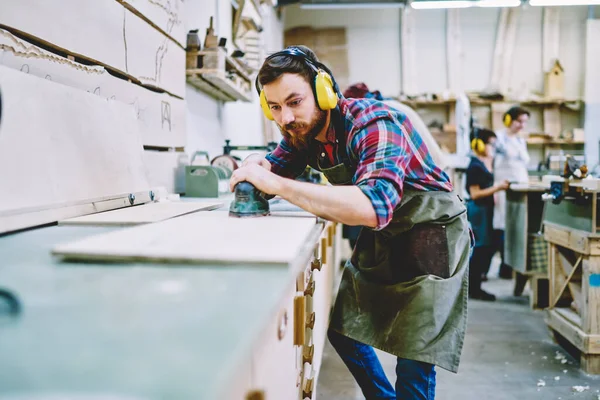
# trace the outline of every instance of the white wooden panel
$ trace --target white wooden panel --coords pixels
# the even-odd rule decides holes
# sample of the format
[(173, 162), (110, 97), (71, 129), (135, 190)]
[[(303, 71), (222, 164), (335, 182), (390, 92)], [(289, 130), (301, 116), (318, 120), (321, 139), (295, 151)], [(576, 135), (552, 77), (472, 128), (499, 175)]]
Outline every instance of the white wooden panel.
[(461, 21), (459, 9), (448, 9), (446, 16), (446, 48), (447, 70), (447, 87), (451, 93), (461, 93), (463, 86), (461, 73), (463, 64), (462, 43), (460, 21)]
[[(586, 46), (586, 22), (588, 14), (588, 7), (582, 6), (578, 7), (575, 6), (571, 7), (560, 7), (560, 17), (559, 58), (564, 69), (565, 83), (565, 98), (570, 99), (582, 98), (585, 84)], [(596, 52), (598, 51), (598, 43), (590, 43), (595, 46)]]
[(183, 98), (185, 91), (185, 51), (171, 40), (150, 26), (140, 18), (127, 10), (125, 22), (127, 65), (127, 71), (144, 84), (164, 89)]
[(295, 288), (288, 288), (285, 298), (278, 305), (277, 312), (269, 322), (267, 328), (262, 334), (258, 344), (253, 351), (252, 360), (252, 389), (264, 391), (266, 399), (297, 399), (300, 389), (296, 384), (300, 373), (297, 363), (297, 352), (302, 350), (294, 345), (294, 298), (296, 294)]
[(108, 99), (114, 99), (133, 106), (136, 112), (139, 130), (142, 134), (143, 144), (147, 146), (170, 147), (184, 147), (186, 143), (186, 130), (185, 101), (165, 93), (157, 93), (141, 86), (113, 76), (100, 66), (87, 66), (49, 52), (17, 37), (7, 31), (0, 29), (0, 64), (40, 77), (87, 91)]
[(554, 60), (559, 59), (560, 29), (559, 11), (560, 9), (556, 7), (543, 7), (543, 22), (542, 65), (545, 72), (550, 70), (554, 64)]
[(463, 56), (462, 71), (462, 82), (466, 91), (481, 91), (487, 88), (490, 77), (496, 32), (495, 28), (498, 20), (499, 8), (482, 8), (475, 7), (460, 10), (461, 38)]
[(598, 50), (598, 43), (600, 43), (600, 20), (588, 20), (587, 25), (585, 77), (585, 101), (586, 105), (585, 110), (585, 153), (587, 165), (593, 166), (598, 165), (599, 161), (600, 147), (600, 91), (597, 89), (600, 88), (600, 53)]
[(416, 33), (416, 27), (414, 13), (406, 7), (401, 14), (401, 40), (402, 44), (401, 49), (401, 60), (402, 64), (401, 68), (402, 80), (402, 84), (401, 93), (413, 95), (418, 93), (416, 59), (416, 41), (415, 37)]
[(509, 87), (509, 80), (512, 70), (513, 56), (515, 45), (515, 41), (518, 24), (518, 19), (520, 15), (520, 9), (504, 8), (500, 12), (500, 17), (498, 22), (491, 76), (489, 86), (491, 89), (498, 90), (503, 94), (507, 94)]
[(0, 66), (0, 90), (2, 97), (2, 118), (0, 125), (0, 215), (24, 213), (26, 209), (51, 208), (93, 199), (102, 199), (121, 194), (149, 190), (142, 158), (142, 145), (133, 108), (120, 102), (103, 99), (86, 92)]
[(51, 46), (59, 49), (77, 57), (81, 57), (112, 68), (137, 80), (158, 87), (183, 98), (185, 90), (185, 51), (180, 47), (117, 2), (112, 0), (96, 1), (62, 0), (59, 7), (57, 2), (41, 0), (21, 0), (17, 2), (11, 1), (0, 2), (0, 24), (33, 36)]
[[(508, 85), (506, 93), (510, 99), (527, 99), (531, 98), (531, 92), (543, 93), (542, 52), (542, 7), (520, 8), (516, 15), (512, 10), (515, 28), (513, 32), (515, 36), (509, 39), (512, 43), (513, 52), (511, 57), (503, 59), (509, 64), (505, 64), (505, 69), (509, 74), (507, 82)], [(509, 43), (506, 45), (510, 48)]]
[(147, 19), (164, 33), (168, 35), (183, 47), (186, 48), (186, 34), (183, 23), (184, 9), (184, 4), (183, 0), (116, 0), (132, 10), (132, 12), (140, 14)]
[(170, 202), (167, 201), (151, 203), (93, 214), (58, 221), (60, 225), (66, 225), (123, 226), (137, 225), (158, 222), (186, 214), (204, 210), (209, 211), (220, 207), (224, 203), (216, 201), (192, 202)]
[(152, 262), (226, 263), (267, 263), (288, 264), (294, 260), (314, 229), (317, 229), (316, 219), (267, 217), (251, 218), (237, 218), (229, 217), (228, 212), (207, 212), (188, 215), (158, 223), (125, 229), (91, 237), (78, 241), (57, 246), (53, 252), (68, 258), (125, 261), (142, 260)]
[(168, 193), (185, 193), (185, 166), (189, 164), (189, 158), (186, 153), (178, 152), (168, 152), (145, 150), (143, 156), (144, 162), (148, 179), (151, 186), (156, 187), (164, 187)]
[[(446, 63), (445, 20), (446, 10), (410, 10), (414, 17), (416, 54), (414, 58), (416, 65), (416, 72), (418, 81), (417, 86), (417, 93), (439, 93), (447, 88), (447, 82), (445, 70)], [(423, 68), (423, 65), (433, 66), (430, 68)]]

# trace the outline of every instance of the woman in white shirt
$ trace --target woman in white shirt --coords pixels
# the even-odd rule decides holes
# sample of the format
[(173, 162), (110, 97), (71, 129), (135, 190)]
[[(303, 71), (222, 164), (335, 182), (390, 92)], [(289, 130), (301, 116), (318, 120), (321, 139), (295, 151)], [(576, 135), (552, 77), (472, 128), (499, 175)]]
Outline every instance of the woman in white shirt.
[[(527, 166), (530, 160), (525, 139), (520, 133), (523, 132), (529, 119), (530, 115), (529, 110), (516, 106), (511, 108), (504, 114), (503, 118), (504, 128), (496, 132), (496, 156), (494, 160), (494, 177), (496, 184), (507, 180), (512, 183), (517, 182), (528, 183), (528, 171)], [(510, 268), (504, 264), (504, 236), (506, 212), (506, 192), (502, 191), (496, 194), (493, 222), (495, 241), (502, 257), (502, 262), (500, 270), (500, 277), (509, 279), (513, 276)]]

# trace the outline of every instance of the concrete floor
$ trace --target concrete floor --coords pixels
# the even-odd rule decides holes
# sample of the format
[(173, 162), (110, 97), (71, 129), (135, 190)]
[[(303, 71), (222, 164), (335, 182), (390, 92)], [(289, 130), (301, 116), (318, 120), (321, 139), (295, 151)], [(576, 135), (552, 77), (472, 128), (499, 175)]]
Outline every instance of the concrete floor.
[[(587, 375), (578, 368), (579, 362), (553, 341), (551, 334), (543, 320), (545, 312), (532, 310), (529, 305), (529, 287), (521, 297), (512, 297), (513, 281), (494, 279), (497, 274), (497, 261), (488, 282), (484, 283), (484, 289), (496, 294), (498, 298), (494, 303), (470, 301), (467, 333), (459, 371), (457, 375), (437, 368), (437, 379), (436, 400), (500, 400), (559, 399), (600, 400), (600, 376)], [(317, 388), (317, 398), (321, 400), (353, 400), (364, 399), (360, 390), (333, 348), (327, 342)], [(395, 357), (379, 352), (381, 362), (391, 382), (395, 382)], [(590, 387), (578, 393), (574, 386)], [(566, 358), (566, 362), (562, 363), (560, 358)]]

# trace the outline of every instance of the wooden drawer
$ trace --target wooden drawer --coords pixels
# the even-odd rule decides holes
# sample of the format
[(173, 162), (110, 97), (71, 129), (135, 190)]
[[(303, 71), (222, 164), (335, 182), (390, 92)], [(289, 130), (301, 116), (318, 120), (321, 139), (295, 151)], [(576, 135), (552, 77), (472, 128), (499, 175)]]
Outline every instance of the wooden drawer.
[(282, 302), (280, 307), (253, 352), (252, 359), (252, 389), (263, 392), (265, 400), (294, 399), (298, 398), (301, 382), (301, 371), (300, 364), (301, 346), (294, 346), (294, 299), (297, 293), (294, 286)]

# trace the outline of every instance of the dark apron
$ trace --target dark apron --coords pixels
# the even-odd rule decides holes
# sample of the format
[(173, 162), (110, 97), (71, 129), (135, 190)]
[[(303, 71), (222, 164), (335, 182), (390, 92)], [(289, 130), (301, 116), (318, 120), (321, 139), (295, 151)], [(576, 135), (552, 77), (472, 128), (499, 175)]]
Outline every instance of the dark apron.
[(468, 219), (475, 237), (475, 247), (491, 246), (493, 243), (493, 218), (494, 210), (493, 206), (477, 204), (474, 200), (469, 200), (467, 203), (467, 209)]
[[(389, 225), (379, 232), (363, 227), (351, 258), (345, 267), (330, 322), (330, 328), (346, 336), (399, 357), (434, 364), (453, 372), (457, 371), (464, 340), (467, 318), (468, 268), (471, 240), (465, 206), (456, 193), (415, 191), (405, 188), (401, 202), (394, 211), (393, 218)], [(331, 184), (338, 185), (351, 185), (355, 170), (347, 161), (347, 156), (341, 154), (344, 162), (331, 168), (320, 168)]]

